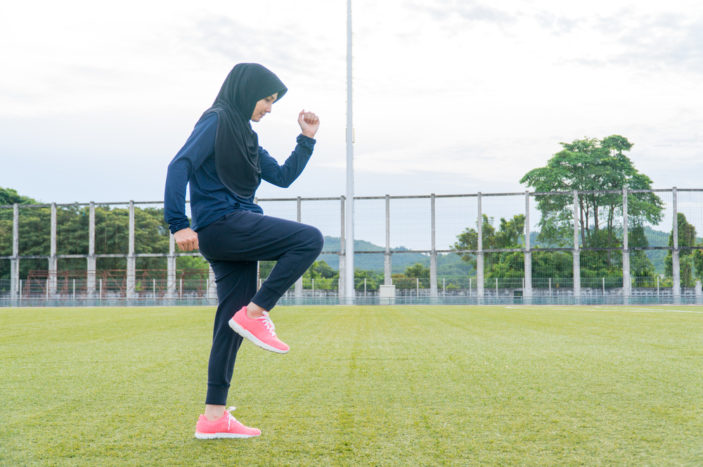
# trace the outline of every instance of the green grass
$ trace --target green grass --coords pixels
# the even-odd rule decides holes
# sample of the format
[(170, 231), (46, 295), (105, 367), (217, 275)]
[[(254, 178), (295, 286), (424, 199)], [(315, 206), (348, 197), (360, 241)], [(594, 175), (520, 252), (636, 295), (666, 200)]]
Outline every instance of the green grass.
[(203, 407), (213, 310), (209, 308), (0, 309), (0, 465), (357, 465), (703, 465), (703, 307), (566, 307), (378, 306), (374, 307), (279, 307), (273, 312), (279, 335), (293, 347), (289, 354), (281, 356), (242, 344), (228, 402), (238, 407), (235, 416), (245, 423), (263, 429), (259, 439), (200, 441), (193, 439), (194, 424)]

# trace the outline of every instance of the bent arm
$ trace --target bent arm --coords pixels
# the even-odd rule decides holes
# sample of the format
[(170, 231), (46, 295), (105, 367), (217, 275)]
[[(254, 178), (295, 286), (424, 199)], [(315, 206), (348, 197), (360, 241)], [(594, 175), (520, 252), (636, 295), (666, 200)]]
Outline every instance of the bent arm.
[(260, 147), (259, 152), (260, 158), (262, 179), (277, 186), (286, 188), (292, 184), (302, 172), (310, 158), (316, 141), (312, 138), (300, 134), (297, 138), (297, 144), (295, 148), (283, 165), (279, 165), (278, 163), (267, 151)]
[(190, 223), (185, 212), (185, 203), (186, 187), (194, 171), (214, 152), (215, 138), (217, 127), (217, 117), (215, 113), (200, 120), (196, 125), (187, 141), (168, 166), (164, 198), (164, 217), (169, 226), (170, 232), (175, 233), (189, 227)]
[(169, 226), (171, 233), (175, 233), (191, 225), (185, 213), (185, 199), (186, 187), (192, 171), (192, 166), (189, 160), (177, 157), (169, 164), (167, 174), (164, 198), (164, 216), (165, 220)]

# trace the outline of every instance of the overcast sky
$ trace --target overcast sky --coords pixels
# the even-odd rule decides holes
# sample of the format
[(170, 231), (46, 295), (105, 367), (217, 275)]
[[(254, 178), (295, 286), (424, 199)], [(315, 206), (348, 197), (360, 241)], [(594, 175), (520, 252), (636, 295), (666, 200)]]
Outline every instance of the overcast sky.
[[(585, 2), (554, 0), (383, 0), (355, 0), (353, 4), (354, 38), (354, 104), (356, 191), (359, 195), (496, 192), (525, 190), (518, 180), (530, 169), (541, 166), (560, 149), (559, 142), (621, 134), (635, 144), (630, 156), (638, 169), (652, 178), (655, 187), (703, 187), (703, 4), (699, 1), (592, 0)], [(302, 177), (286, 191), (263, 184), (258, 196), (337, 196), (344, 193), (346, 94), (346, 0), (169, 1), (39, 1), (5, 2), (0, 17), (0, 185), (45, 202), (162, 200), (166, 166), (185, 141), (198, 117), (211, 103), (228, 71), (238, 62), (259, 61), (279, 75), (290, 91), (256, 127), (262, 145), (282, 162), (292, 150), (298, 130), (295, 116), (302, 108), (317, 111), (322, 121), (314, 156)]]

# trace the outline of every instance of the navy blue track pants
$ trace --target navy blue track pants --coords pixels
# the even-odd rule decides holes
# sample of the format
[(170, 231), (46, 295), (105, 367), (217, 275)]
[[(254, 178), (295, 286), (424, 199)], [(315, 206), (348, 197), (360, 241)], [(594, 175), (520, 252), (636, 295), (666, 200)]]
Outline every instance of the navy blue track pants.
[[(238, 209), (198, 231), (199, 250), (209, 262), (215, 274), (219, 304), (215, 316), (212, 347), (208, 367), (208, 387), (206, 404), (225, 405), (229, 389), (236, 357), (242, 338), (229, 327), (228, 322), (235, 312), (252, 302), (270, 311), (280, 298), (285, 293), (316, 259), (323, 247), (323, 236), (317, 228), (308, 225)], [(278, 261), (268, 278), (257, 292), (257, 261)]]

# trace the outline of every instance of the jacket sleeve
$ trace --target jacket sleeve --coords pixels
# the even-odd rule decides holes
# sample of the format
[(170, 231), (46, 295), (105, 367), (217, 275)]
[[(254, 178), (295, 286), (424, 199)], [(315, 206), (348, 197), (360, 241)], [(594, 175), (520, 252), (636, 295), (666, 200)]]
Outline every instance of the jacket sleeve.
[(169, 225), (169, 230), (173, 233), (191, 226), (185, 212), (185, 203), (186, 187), (194, 171), (198, 169), (208, 156), (214, 152), (215, 138), (217, 127), (217, 114), (212, 114), (199, 121), (188, 139), (169, 165), (166, 179), (164, 199), (164, 219)]
[(316, 140), (300, 134), (297, 138), (297, 144), (295, 148), (283, 165), (279, 165), (278, 163), (267, 151), (260, 147), (259, 150), (262, 179), (274, 185), (285, 188), (291, 185), (297, 178), (301, 174), (312, 154)]

